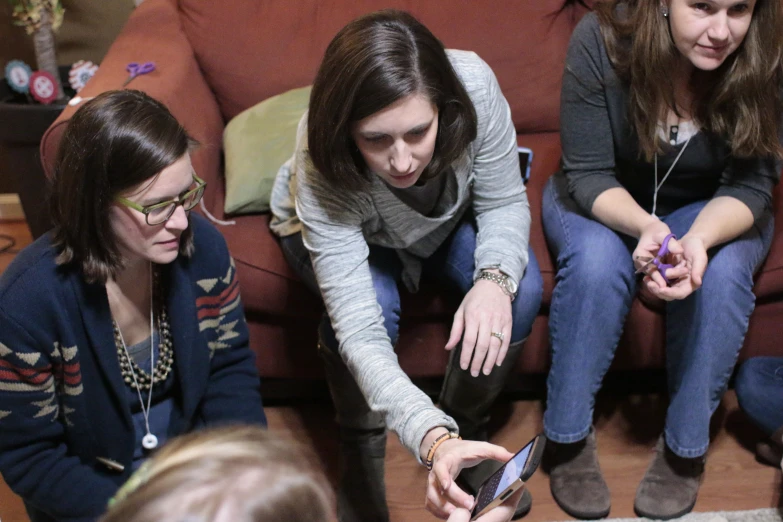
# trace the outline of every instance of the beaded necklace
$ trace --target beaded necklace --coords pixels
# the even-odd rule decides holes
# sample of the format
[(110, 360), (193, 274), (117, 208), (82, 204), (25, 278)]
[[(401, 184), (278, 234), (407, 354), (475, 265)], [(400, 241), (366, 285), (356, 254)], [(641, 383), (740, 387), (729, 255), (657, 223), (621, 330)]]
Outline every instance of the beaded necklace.
[[(117, 323), (113, 320), (115, 339), (121, 370), (125, 383), (137, 392), (144, 417), (146, 428), (146, 433), (142, 440), (142, 446), (148, 450), (156, 449), (159, 440), (151, 431), (149, 421), (153, 391), (156, 379), (160, 385), (165, 381), (171, 371), (173, 360), (173, 345), (165, 307), (161, 298), (159, 307), (158, 325), (160, 341), (159, 358), (155, 365), (154, 348), (154, 301), (155, 289), (159, 289), (158, 273), (153, 274), (152, 263), (150, 263), (150, 354), (152, 369), (152, 374), (148, 375), (132, 360), (121, 332)], [(148, 390), (148, 399), (146, 409), (140, 390)]]

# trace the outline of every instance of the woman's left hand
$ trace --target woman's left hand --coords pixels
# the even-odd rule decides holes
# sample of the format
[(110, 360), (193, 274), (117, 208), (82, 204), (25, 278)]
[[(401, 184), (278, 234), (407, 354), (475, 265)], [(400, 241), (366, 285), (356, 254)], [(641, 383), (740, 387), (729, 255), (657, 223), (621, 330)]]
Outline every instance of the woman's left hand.
[[(462, 337), (462, 349), (460, 359), (460, 367), (466, 371), (470, 365), (471, 374), (476, 377), (483, 368), (484, 375), (489, 375), (495, 365), (501, 365), (507, 353), (512, 327), (511, 300), (497, 283), (487, 280), (478, 280), (464, 298), (455, 315), (449, 339), (445, 347), (447, 351), (454, 349)], [(492, 334), (500, 333), (502, 339)]]
[(687, 274), (672, 282), (671, 286), (663, 285), (659, 282), (654, 280), (648, 275), (644, 277), (643, 283), (649, 292), (659, 298), (668, 301), (685, 299), (702, 285), (702, 279), (708, 263), (707, 251), (703, 240), (698, 236), (686, 234), (679, 240), (679, 244), (682, 249), (681, 255), (688, 270)]

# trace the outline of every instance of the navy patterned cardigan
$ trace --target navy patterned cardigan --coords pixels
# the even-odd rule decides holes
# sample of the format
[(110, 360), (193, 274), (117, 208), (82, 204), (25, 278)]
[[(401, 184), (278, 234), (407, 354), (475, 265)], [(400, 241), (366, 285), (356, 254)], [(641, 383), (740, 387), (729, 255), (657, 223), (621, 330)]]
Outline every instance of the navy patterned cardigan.
[[(13, 491), (23, 498), (33, 520), (93, 521), (103, 513), (109, 499), (130, 475), (134, 443), (132, 418), (116, 352), (111, 315), (104, 284), (87, 284), (74, 266), (57, 267), (49, 233), (22, 251), (0, 278), (0, 473)], [(248, 333), (233, 263), (222, 235), (204, 218), (193, 213), (190, 218), (195, 244), (195, 255), (189, 259), (179, 256), (168, 268), (168, 310), (175, 351), (176, 405), (169, 426), (169, 437), (180, 435), (200, 426), (234, 422), (265, 424), (254, 355), (248, 347)], [(111, 465), (106, 466), (107, 459), (125, 468), (121, 472)]]

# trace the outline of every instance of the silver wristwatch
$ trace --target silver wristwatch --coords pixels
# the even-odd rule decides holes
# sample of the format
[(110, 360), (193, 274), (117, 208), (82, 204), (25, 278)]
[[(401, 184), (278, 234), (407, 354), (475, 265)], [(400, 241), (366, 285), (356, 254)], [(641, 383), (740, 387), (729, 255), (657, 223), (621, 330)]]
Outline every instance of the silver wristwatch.
[(505, 294), (509, 296), (513, 302), (518, 292), (518, 284), (511, 278), (507, 275), (502, 273), (498, 274), (484, 270), (482, 270), (476, 280), (477, 281), (483, 279), (491, 281), (499, 285)]

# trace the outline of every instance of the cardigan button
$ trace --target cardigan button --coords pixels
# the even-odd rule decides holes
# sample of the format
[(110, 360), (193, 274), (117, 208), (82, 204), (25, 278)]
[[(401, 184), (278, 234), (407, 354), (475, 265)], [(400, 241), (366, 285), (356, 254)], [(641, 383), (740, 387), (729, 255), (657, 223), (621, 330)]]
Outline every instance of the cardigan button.
[(96, 460), (110, 470), (116, 472), (121, 473), (125, 471), (125, 466), (114, 460), (98, 456), (100, 457), (96, 457)]

